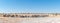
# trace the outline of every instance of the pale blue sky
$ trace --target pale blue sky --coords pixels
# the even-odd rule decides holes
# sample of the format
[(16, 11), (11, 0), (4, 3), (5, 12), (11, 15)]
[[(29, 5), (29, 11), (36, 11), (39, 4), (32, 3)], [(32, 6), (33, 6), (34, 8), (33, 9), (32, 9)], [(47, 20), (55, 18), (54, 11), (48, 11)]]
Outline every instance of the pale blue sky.
[(60, 13), (60, 0), (0, 0), (0, 13), (23, 13), (21, 12), (26, 13), (24, 12), (29, 13)]

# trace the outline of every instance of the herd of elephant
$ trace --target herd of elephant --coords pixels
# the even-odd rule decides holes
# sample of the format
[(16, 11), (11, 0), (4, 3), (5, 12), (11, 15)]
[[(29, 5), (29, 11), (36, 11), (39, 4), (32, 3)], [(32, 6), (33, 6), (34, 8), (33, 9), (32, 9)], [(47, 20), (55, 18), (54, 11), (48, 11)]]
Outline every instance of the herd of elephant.
[(18, 17), (23, 18), (27, 18), (31, 17), (29, 18), (34, 17), (32, 18), (37, 17), (48, 17), (50, 15), (30, 15), (32, 16), (26, 15), (5, 15), (7, 14), (3, 15), (3, 17)]

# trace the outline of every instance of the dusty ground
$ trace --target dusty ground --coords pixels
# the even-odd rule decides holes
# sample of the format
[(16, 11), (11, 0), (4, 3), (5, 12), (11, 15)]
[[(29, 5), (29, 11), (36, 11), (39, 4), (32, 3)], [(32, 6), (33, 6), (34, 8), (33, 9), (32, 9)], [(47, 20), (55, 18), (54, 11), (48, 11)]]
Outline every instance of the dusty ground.
[(8, 17), (10, 18), (4, 17), (0, 17), (0, 23), (60, 23), (60, 19), (59, 16), (57, 17), (51, 17), (39, 18), (14, 18)]

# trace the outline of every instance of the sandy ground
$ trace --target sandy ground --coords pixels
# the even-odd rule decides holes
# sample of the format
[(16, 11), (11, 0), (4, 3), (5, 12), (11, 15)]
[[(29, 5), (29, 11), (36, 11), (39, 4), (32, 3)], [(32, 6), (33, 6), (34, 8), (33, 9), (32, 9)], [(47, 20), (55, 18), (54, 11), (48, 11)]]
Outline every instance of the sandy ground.
[(49, 17), (41, 18), (43, 17), (39, 18), (14, 18), (8, 17), (10, 18), (4, 17), (0, 17), (0, 23), (60, 23), (60, 18), (58, 17)]

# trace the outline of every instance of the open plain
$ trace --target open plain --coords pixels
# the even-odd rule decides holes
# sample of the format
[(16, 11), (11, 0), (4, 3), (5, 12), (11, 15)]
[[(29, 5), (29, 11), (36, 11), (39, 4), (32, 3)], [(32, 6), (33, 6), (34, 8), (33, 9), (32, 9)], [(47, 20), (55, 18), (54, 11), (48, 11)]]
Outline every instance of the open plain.
[[(14, 17), (0, 17), (0, 23), (60, 23), (60, 15), (54, 16), (56, 15), (52, 16), (54, 15), (49, 15), (49, 17), (36, 17), (38, 18), (34, 17), (36, 18), (30, 17), (31, 18), (26, 18)], [(38, 15), (38, 14), (37, 13), (37, 15)]]

